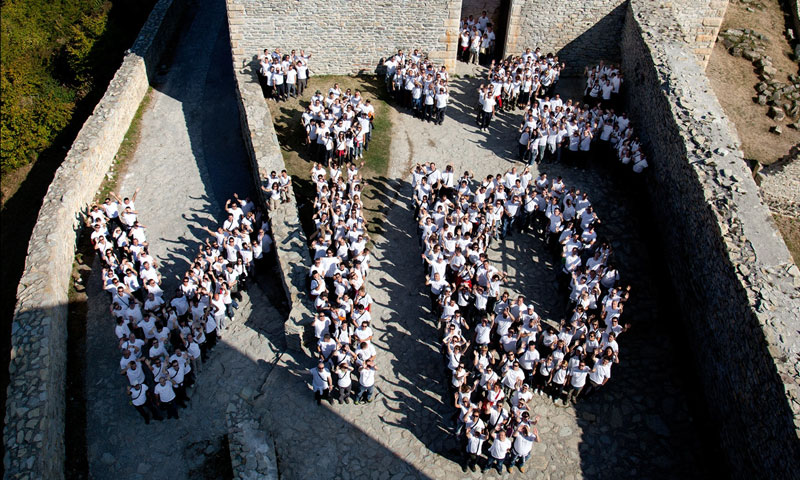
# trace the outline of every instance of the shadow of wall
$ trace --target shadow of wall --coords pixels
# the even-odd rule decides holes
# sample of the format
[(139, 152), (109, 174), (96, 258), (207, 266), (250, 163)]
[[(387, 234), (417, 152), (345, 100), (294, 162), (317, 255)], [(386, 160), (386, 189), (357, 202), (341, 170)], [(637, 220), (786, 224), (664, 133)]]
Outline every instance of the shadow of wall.
[(561, 61), (566, 63), (565, 76), (582, 74), (584, 66), (594, 64), (600, 60), (618, 60), (620, 55), (619, 40), (625, 17), (626, 0), (583, 0), (575, 2), (553, 2), (545, 0), (516, 0), (512, 2), (507, 44), (506, 55), (519, 55), (529, 46), (532, 50), (539, 47), (543, 53), (556, 53)]
[(800, 448), (798, 437), (797, 389), (796, 348), (788, 339), (798, 329), (798, 301), (785, 293), (793, 290), (790, 256), (769, 222), (767, 213), (740, 152), (726, 150), (739, 142), (692, 53), (680, 39), (670, 37), (671, 13), (651, 10), (646, 2), (631, 2), (622, 39), (624, 73), (628, 79), (627, 99), (632, 119), (641, 127), (640, 134), (651, 165), (646, 177), (653, 214), (658, 220), (658, 237), (680, 305), (680, 313), (707, 404), (715, 438), (727, 457), (727, 468), (738, 478), (762, 476), (764, 471), (786, 478), (796, 477)]

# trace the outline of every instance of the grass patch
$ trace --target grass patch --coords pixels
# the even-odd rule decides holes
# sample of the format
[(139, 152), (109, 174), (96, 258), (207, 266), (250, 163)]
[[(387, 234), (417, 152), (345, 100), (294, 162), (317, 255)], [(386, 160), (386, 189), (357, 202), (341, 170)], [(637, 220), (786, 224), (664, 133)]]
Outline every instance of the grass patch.
[(376, 76), (315, 76), (310, 79), (309, 86), (301, 98), (278, 103), (271, 100), (267, 101), (272, 116), (287, 172), (291, 175), (297, 200), (300, 219), (307, 236), (315, 232), (315, 228), (312, 219), (315, 190), (310, 178), (310, 173), (313, 163), (306, 144), (306, 133), (301, 124), (301, 114), (309, 106), (309, 99), (317, 89), (324, 94), (337, 82), (343, 91), (349, 88), (354, 91), (358, 89), (364, 98), (370, 100), (375, 110), (375, 115), (369, 150), (364, 152), (365, 167), (360, 170), (365, 182), (362, 198), (364, 205), (364, 213), (370, 234), (379, 233), (388, 202), (383, 192), (389, 165), (392, 137), (392, 124), (390, 118), (389, 96), (381, 79)]
[(149, 106), (153, 96), (152, 91), (152, 87), (149, 87), (137, 110), (115, 156), (111, 166), (102, 183), (95, 199), (97, 202), (101, 202), (108, 196), (110, 192), (115, 191), (118, 184), (119, 179), (124, 172), (128, 162), (133, 157), (141, 137), (141, 120), (144, 112)]

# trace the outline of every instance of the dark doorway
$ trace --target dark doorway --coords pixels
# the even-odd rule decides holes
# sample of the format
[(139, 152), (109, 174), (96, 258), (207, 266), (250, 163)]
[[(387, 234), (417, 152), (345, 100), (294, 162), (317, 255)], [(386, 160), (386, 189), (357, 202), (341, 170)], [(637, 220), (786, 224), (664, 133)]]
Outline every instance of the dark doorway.
[[(488, 66), (489, 60), (502, 58), (506, 55), (505, 46), (512, 0), (462, 0), (461, 13), (462, 28), (465, 20), (472, 16), (472, 20), (481, 31), (485, 31), (485, 26), (491, 25), (495, 37), (494, 48), (492, 55), (482, 56), (481, 61)], [(486, 13), (487, 17), (484, 24), (479, 24), (484, 12)]]
[(500, 3), (497, 14), (497, 20), (494, 29), (496, 33), (495, 50), (495, 55), (496, 59), (502, 59), (509, 55), (513, 54), (515, 52), (506, 52), (505, 50), (509, 21), (510, 20), (509, 16), (511, 8), (511, 0), (500, 0)]

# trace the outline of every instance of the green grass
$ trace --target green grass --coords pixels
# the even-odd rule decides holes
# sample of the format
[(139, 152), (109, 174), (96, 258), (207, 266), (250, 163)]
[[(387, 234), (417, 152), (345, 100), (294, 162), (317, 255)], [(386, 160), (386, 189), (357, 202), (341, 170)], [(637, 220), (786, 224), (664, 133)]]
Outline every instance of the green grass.
[(307, 236), (314, 232), (312, 204), (315, 190), (310, 180), (310, 171), (314, 162), (307, 153), (305, 131), (300, 122), (302, 113), (309, 104), (309, 99), (318, 89), (324, 94), (337, 82), (343, 91), (347, 89), (360, 90), (363, 97), (370, 100), (375, 110), (372, 133), (368, 151), (364, 152), (365, 167), (360, 170), (365, 184), (362, 198), (365, 216), (370, 234), (379, 232), (384, 213), (385, 198), (381, 192), (388, 171), (392, 137), (392, 124), (390, 118), (390, 108), (387, 102), (388, 98), (384, 84), (380, 78), (372, 76), (315, 76), (310, 79), (308, 88), (301, 99), (291, 99), (286, 102), (277, 103), (271, 100), (268, 102), (287, 171), (292, 177), (295, 192), (298, 202), (300, 219)]
[(141, 120), (143, 113), (150, 103), (152, 99), (152, 87), (148, 87), (148, 90), (141, 102), (121, 143), (113, 162), (107, 174), (102, 183), (95, 200), (100, 202), (108, 196), (110, 192), (116, 190), (121, 173), (125, 170), (128, 161), (132, 159), (138, 145), (141, 135)]

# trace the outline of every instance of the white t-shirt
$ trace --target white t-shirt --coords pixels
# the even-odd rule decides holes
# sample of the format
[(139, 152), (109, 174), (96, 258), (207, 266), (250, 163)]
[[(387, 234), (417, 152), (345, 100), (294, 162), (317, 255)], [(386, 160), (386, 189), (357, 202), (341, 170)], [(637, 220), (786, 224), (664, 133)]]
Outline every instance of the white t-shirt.
[(171, 382), (167, 381), (164, 385), (157, 384), (154, 389), (154, 393), (159, 397), (160, 401), (165, 403), (170, 402), (175, 399), (176, 396)]
[(329, 388), (329, 381), (331, 380), (331, 376), (330, 372), (326, 368), (319, 372), (318, 368), (311, 368), (310, 371), (312, 375), (312, 386), (315, 392), (321, 392)]
[(374, 368), (366, 367), (366, 366), (360, 369), (359, 380), (361, 386), (366, 387), (372, 387), (375, 383), (375, 375), (376, 371)]
[(504, 440), (500, 440), (498, 436), (494, 441), (489, 449), (489, 453), (493, 458), (500, 459), (505, 459), (506, 455), (512, 444), (511, 439), (507, 438)]

